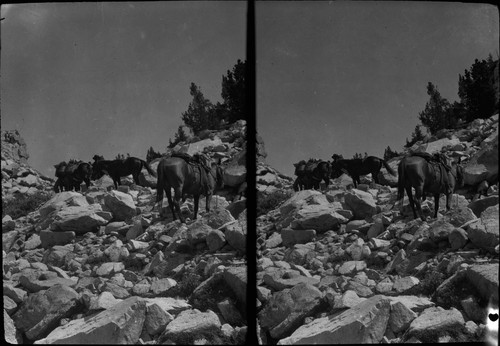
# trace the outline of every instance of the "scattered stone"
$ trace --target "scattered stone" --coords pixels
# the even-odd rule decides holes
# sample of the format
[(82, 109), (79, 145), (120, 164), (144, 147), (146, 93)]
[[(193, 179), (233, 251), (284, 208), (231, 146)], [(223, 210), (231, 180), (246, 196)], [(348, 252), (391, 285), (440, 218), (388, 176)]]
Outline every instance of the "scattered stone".
[(328, 344), (335, 340), (335, 343), (380, 343), (386, 330), (390, 314), (390, 300), (383, 296), (378, 295), (364, 301), (352, 308), (340, 314), (333, 317), (324, 317), (315, 319), (308, 324), (303, 325), (296, 330), (289, 337), (279, 340), (278, 345), (303, 344)]

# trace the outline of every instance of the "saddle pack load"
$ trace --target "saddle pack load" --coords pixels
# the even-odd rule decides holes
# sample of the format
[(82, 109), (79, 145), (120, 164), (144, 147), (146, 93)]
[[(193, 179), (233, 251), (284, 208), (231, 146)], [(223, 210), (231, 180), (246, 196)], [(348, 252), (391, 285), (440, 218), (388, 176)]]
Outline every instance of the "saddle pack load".
[(297, 191), (303, 189), (308, 189), (312, 188), (319, 189), (320, 187), (320, 183), (323, 179), (327, 187), (329, 183), (330, 170), (331, 168), (329, 162), (318, 159), (310, 158), (307, 162), (304, 160), (294, 164), (295, 170), (295, 174), (297, 177), (293, 185), (294, 190)]
[(410, 155), (414, 156), (418, 156), (424, 158), (430, 165), (434, 172), (434, 180), (439, 182), (440, 186), (442, 186), (442, 192), (446, 194), (453, 192), (451, 181), (451, 167), (448, 163), (448, 159), (445, 155), (441, 153), (437, 153), (431, 154), (424, 152), (415, 152)]
[(184, 159), (187, 163), (195, 168), (194, 172), (199, 180), (202, 189), (201, 194), (205, 195), (215, 187), (211, 185), (211, 180), (207, 178), (211, 171), (210, 158), (206, 155), (197, 153), (192, 156), (186, 153), (173, 153), (171, 157), (178, 157)]

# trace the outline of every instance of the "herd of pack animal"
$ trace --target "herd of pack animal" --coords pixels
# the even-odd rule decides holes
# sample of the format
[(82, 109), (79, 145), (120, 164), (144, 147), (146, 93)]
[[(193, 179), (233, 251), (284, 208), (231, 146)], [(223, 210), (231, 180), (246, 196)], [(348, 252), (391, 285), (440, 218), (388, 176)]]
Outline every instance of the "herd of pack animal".
[[(144, 167), (149, 173), (157, 178), (157, 203), (162, 203), (165, 191), (174, 220), (178, 217), (184, 223), (180, 208), (181, 200), (185, 201), (185, 194), (192, 195), (194, 199), (194, 216), (196, 220), (200, 195), (206, 196), (206, 212), (210, 210), (210, 200), (215, 190), (223, 188), (223, 169), (220, 163), (215, 163), (205, 155), (174, 154), (170, 157), (161, 159), (155, 173), (146, 161), (133, 157), (124, 159), (106, 160), (101, 156), (95, 154), (93, 163), (72, 160), (55, 165), (57, 180), (54, 187), (55, 192), (74, 190), (79, 191), (81, 183), (85, 182), (88, 189), (92, 180), (100, 179), (105, 173), (111, 177), (117, 190), (121, 177), (132, 175), (135, 184), (139, 184), (139, 174)], [(402, 200), (406, 190), (415, 219), (419, 216), (425, 221), (420, 202), (426, 199), (426, 194), (433, 194), (435, 202), (434, 218), (437, 217), (440, 193), (446, 194), (446, 209), (450, 210), (451, 197), (456, 187), (463, 186), (463, 168), (459, 161), (448, 164), (446, 156), (440, 154), (414, 153), (404, 157), (400, 162), (398, 168), (398, 200)], [(395, 175), (395, 173), (385, 160), (372, 156), (361, 159), (346, 159), (334, 153), (332, 162), (315, 159), (303, 160), (294, 164), (296, 179), (293, 185), (295, 191), (306, 189), (319, 189), (322, 180), (328, 188), (330, 178), (335, 179), (346, 173), (351, 177), (355, 188), (360, 184), (360, 176), (370, 174), (375, 183), (379, 183), (378, 174), (383, 166), (390, 174)], [(174, 188), (174, 199), (171, 195), (171, 188)], [(415, 188), (415, 196), (411, 193)]]
[[(425, 221), (420, 202), (425, 200), (427, 194), (434, 196), (434, 218), (436, 218), (439, 210), (439, 200), (441, 192), (446, 195), (446, 209), (450, 211), (451, 203), (451, 197), (456, 188), (464, 185), (463, 168), (460, 163), (461, 159), (456, 162), (448, 163), (447, 157), (443, 154), (436, 154), (432, 155), (424, 152), (416, 152), (402, 158), (398, 166), (398, 201), (402, 201), (406, 190), (414, 218), (420, 217)], [(397, 175), (384, 159), (373, 156), (369, 156), (365, 158), (345, 159), (340, 155), (334, 154), (332, 158), (332, 162), (315, 159), (303, 160), (294, 164), (296, 179), (293, 185), (295, 191), (306, 189), (319, 189), (321, 180), (325, 182), (326, 188), (329, 184), (329, 178), (335, 179), (345, 173), (351, 177), (355, 188), (360, 184), (360, 176), (370, 174), (375, 183), (379, 183), (378, 174), (383, 166), (392, 176)], [(412, 188), (416, 190), (412, 195)]]
[[(110, 176), (116, 189), (121, 183), (120, 178), (125, 176), (132, 175), (135, 184), (139, 185), (139, 175), (143, 167), (152, 175), (157, 178), (157, 203), (162, 203), (164, 191), (167, 197), (174, 221), (178, 215), (180, 221), (185, 222), (180, 210), (180, 200), (184, 201), (186, 194), (194, 196), (194, 219), (197, 215), (200, 195), (204, 195), (206, 199), (206, 211), (210, 211), (210, 200), (215, 190), (223, 188), (223, 170), (220, 163), (215, 163), (205, 155), (199, 154), (191, 156), (187, 154), (175, 154), (170, 157), (161, 159), (155, 172), (146, 161), (133, 157), (129, 157), (125, 159), (105, 160), (102, 156), (94, 155), (94, 163), (72, 160), (55, 165), (57, 180), (54, 187), (54, 192), (80, 190), (80, 186), (84, 181), (88, 189), (91, 184), (91, 180), (97, 180), (105, 174)], [(174, 196), (172, 200), (171, 188), (174, 188)]]

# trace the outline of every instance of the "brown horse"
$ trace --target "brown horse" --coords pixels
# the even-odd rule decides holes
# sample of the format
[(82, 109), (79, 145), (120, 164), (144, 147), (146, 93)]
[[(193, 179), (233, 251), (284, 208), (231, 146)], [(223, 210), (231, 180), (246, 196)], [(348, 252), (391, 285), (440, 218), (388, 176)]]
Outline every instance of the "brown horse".
[[(417, 211), (422, 220), (425, 221), (421, 208), (420, 200), (427, 193), (433, 194), (435, 204), (434, 217), (436, 219), (439, 208), (439, 198), (441, 193), (446, 194), (446, 209), (450, 211), (451, 196), (457, 186), (463, 186), (463, 168), (460, 164), (460, 159), (458, 163), (453, 162), (450, 167), (446, 167), (447, 165), (441, 162), (433, 162), (421, 156), (411, 155), (403, 158), (400, 162), (398, 168), (398, 200), (401, 200), (401, 207), (404, 196), (404, 190), (406, 190), (413, 213), (415, 218), (417, 218)], [(415, 197), (412, 196), (412, 186), (415, 190)]]
[(315, 159), (311, 159), (307, 163), (304, 159), (294, 165), (295, 167), (295, 174), (297, 177), (293, 185), (294, 190), (297, 191), (305, 189), (312, 189), (310, 188), (319, 189), (320, 187), (320, 183), (323, 179), (327, 187), (329, 184), (329, 180), (331, 172), (331, 166), (329, 162)]
[[(157, 184), (157, 203), (162, 203), (165, 191), (174, 221), (176, 218), (176, 211), (182, 223), (185, 223), (180, 210), (180, 201), (186, 193), (194, 196), (194, 219), (196, 219), (199, 205), (199, 199), (202, 194), (206, 197), (206, 211), (210, 212), (210, 203), (212, 195), (215, 190), (223, 187), (223, 171), (220, 165), (211, 162), (208, 173), (202, 164), (189, 163), (185, 158), (177, 157), (163, 158), (159, 163), (157, 170), (158, 181)], [(172, 187), (174, 190), (174, 200), (172, 200), (171, 191)]]
[(121, 182), (120, 178), (124, 176), (132, 175), (135, 184), (139, 185), (139, 175), (144, 167), (150, 174), (156, 177), (156, 174), (146, 161), (133, 157), (129, 157), (124, 160), (119, 159), (113, 160), (103, 160), (102, 156), (94, 155), (93, 178), (95, 180), (103, 176), (104, 174), (108, 174), (112, 179), (116, 190)]
[(371, 174), (375, 183), (379, 184), (378, 175), (383, 165), (391, 175), (395, 176), (395, 173), (385, 160), (374, 156), (369, 156), (363, 159), (344, 159), (337, 155), (332, 155), (333, 162), (332, 163), (332, 171), (331, 178), (338, 178), (344, 172), (348, 174), (353, 180), (355, 189), (359, 183), (360, 185), (360, 176), (363, 175)]
[(74, 189), (79, 192), (81, 183), (85, 182), (87, 189), (91, 184), (90, 180), (92, 173), (92, 164), (81, 161), (71, 160), (67, 163), (64, 161), (54, 166), (57, 169), (55, 174), (58, 179), (55, 184), (54, 189), (55, 192), (62, 192), (64, 188), (66, 191), (70, 191)]

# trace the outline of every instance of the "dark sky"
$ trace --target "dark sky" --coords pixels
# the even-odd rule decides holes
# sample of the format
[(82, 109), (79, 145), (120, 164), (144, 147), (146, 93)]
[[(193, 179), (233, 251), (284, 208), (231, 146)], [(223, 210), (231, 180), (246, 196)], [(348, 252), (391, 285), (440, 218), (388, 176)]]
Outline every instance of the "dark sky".
[(293, 162), (313, 157), (330, 160), (333, 153), (343, 154), (347, 159), (357, 152), (383, 157), (385, 147), (400, 151), (418, 123), (418, 113), (424, 109), (429, 97), (426, 92), (427, 82), (435, 84), (443, 97), (451, 102), (458, 101), (458, 75), (473, 64), (475, 59), (486, 59), (490, 53), (497, 60), (499, 52), (498, 12), (496, 7), (484, 4), (440, 3), (434, 2), (305, 2), (256, 2), (257, 93), (257, 129), (264, 141), (268, 155), (267, 162), (283, 173), (293, 176)]
[(56, 3), (1, 5), (1, 16), (6, 18), (1, 23), (1, 124), (3, 130), (18, 129), (27, 143), (31, 165), (50, 177), (54, 175), (54, 164), (72, 158), (90, 161), (94, 154), (101, 154), (107, 159), (114, 159), (117, 154), (128, 154), (145, 159), (147, 150), (151, 146), (157, 151), (163, 152), (182, 122), (181, 116), (192, 99), (188, 91), (191, 81), (199, 86), (206, 97), (214, 103), (220, 100), (222, 76), (235, 65), (238, 59), (245, 60), (246, 30), (246, 2), (205, 2)]

